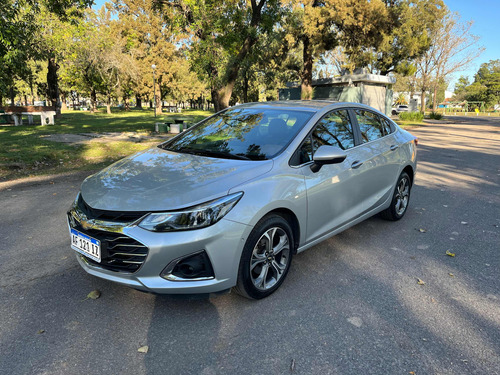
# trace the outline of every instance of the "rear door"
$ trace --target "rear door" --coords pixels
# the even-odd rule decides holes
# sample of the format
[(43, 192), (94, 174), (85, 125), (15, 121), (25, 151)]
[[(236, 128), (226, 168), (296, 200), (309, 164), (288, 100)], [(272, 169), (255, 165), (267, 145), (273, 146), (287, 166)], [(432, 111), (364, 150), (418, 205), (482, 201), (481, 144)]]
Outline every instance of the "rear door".
[(392, 193), (394, 184), (398, 176), (401, 163), (398, 150), (399, 145), (393, 133), (394, 129), (387, 120), (378, 114), (372, 111), (360, 108), (351, 110), (351, 114), (359, 130), (360, 145), (356, 147), (356, 157), (359, 164), (358, 168), (359, 172), (357, 183), (363, 186), (359, 199), (363, 204), (363, 211), (367, 212), (382, 204)]

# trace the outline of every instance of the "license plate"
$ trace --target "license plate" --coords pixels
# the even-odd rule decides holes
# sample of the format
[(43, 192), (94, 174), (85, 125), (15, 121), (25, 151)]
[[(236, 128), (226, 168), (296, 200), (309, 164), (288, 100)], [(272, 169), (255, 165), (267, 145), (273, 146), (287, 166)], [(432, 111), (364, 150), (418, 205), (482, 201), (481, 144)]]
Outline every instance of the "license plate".
[(101, 262), (101, 252), (100, 241), (76, 230), (71, 227), (71, 247), (78, 252), (84, 255), (97, 262)]

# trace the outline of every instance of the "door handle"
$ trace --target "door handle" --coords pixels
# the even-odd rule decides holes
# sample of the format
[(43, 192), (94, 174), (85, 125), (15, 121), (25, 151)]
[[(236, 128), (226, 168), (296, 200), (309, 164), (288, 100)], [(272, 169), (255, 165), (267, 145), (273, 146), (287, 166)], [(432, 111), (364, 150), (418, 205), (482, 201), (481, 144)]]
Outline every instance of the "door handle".
[(396, 145), (391, 145), (390, 148), (391, 151), (394, 151), (400, 146)]
[(362, 161), (356, 161), (352, 163), (351, 168), (355, 169), (360, 167), (363, 163)]

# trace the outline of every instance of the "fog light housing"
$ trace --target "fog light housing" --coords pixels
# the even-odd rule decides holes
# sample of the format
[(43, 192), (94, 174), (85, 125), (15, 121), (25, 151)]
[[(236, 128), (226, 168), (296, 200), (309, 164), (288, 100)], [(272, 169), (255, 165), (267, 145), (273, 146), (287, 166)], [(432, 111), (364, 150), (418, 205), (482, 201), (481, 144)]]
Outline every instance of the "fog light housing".
[(214, 278), (214, 271), (207, 253), (204, 250), (199, 252), (177, 259), (167, 265), (160, 275), (161, 277), (171, 281), (194, 281), (209, 280)]

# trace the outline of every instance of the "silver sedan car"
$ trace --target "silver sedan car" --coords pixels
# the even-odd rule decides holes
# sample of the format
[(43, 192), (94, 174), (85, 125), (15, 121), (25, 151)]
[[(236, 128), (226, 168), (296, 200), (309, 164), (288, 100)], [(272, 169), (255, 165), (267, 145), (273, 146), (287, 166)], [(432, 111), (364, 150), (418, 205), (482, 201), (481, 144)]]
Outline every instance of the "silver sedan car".
[(130, 156), (87, 178), (68, 213), (71, 246), (84, 270), (93, 275), (144, 291), (176, 294), (221, 292), (233, 288), (243, 296), (256, 299), (268, 296), (279, 288), (290, 269), (294, 255), (378, 213), (388, 220), (399, 220), (406, 213), (416, 169), (417, 139), (386, 116), (372, 108), (361, 104), (320, 101), (287, 101), (244, 104), (224, 110), (202, 121), (188, 130), (154, 148)]

